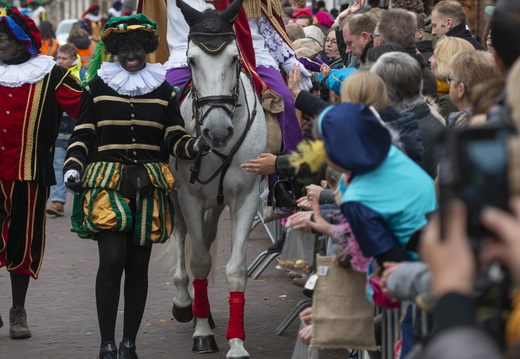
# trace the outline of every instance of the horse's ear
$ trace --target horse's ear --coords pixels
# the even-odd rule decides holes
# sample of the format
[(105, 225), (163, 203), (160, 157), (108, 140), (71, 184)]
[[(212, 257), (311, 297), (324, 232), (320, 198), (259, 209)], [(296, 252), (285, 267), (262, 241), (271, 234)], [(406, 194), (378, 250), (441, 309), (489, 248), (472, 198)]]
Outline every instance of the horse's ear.
[(220, 15), (220, 17), (223, 22), (227, 22), (233, 25), (237, 17), (241, 6), (243, 2), (243, 0), (234, 0)]
[(194, 25), (199, 22), (203, 19), (202, 12), (199, 11), (193, 8), (181, 0), (176, 0), (176, 4), (180, 9), (186, 21), (190, 27), (190, 28)]

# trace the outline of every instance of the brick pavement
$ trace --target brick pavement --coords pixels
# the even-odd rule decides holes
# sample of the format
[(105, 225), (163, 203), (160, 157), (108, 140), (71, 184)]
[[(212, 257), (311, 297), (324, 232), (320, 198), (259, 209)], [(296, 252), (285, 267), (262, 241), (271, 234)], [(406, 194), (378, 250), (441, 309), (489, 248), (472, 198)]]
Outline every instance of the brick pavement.
[[(94, 286), (98, 260), (96, 243), (90, 240), (82, 240), (69, 231), (71, 198), (66, 205), (66, 216), (61, 218), (47, 218), (47, 248), (39, 280), (31, 280), (26, 305), (28, 320), (33, 337), (25, 340), (13, 340), (9, 338), (8, 312), (11, 305), (9, 276), (5, 268), (0, 269), (0, 311), (5, 324), (0, 330), (0, 359), (25, 358), (60, 359), (94, 359), (98, 356), (99, 338), (95, 305)], [(168, 244), (154, 245), (150, 269), (148, 301), (137, 341), (138, 353), (141, 359), (196, 358), (200, 359), (225, 358), (228, 349), (226, 333), (229, 306), (226, 300), (228, 295), (224, 277), (224, 267), (230, 252), (229, 242), (230, 219), (223, 214), (219, 225), (218, 246), (214, 280), (209, 289), (209, 293), (213, 316), (217, 326), (214, 332), (221, 352), (210, 354), (195, 354), (191, 352), (193, 327), (190, 323), (179, 323), (172, 319), (171, 311), (174, 289), (168, 256), (164, 254)], [(273, 263), (258, 280), (249, 279), (246, 294), (245, 325), (247, 338), (245, 344), (252, 359), (264, 359), (291, 358), (299, 324), (296, 319), (281, 337), (274, 335), (274, 331), (285, 316), (297, 302), (305, 298), (300, 288), (293, 286), (283, 271), (276, 270)], [(248, 264), (271, 243), (261, 224), (251, 234), (248, 247)], [(344, 353), (331, 351), (320, 353), (320, 359), (347, 358)], [(121, 324), (123, 316), (121, 301), (115, 340), (120, 340), (122, 333)]]

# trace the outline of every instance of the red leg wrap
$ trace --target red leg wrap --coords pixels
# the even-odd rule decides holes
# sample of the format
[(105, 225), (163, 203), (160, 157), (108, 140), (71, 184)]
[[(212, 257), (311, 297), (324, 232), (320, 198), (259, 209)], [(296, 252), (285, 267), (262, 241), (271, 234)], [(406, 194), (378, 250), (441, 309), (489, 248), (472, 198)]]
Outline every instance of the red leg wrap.
[(230, 317), (228, 325), (227, 336), (227, 340), (237, 338), (245, 341), (244, 320), (244, 310), (245, 300), (243, 292), (230, 292), (230, 297), (229, 301), (230, 307)]
[(193, 280), (194, 292), (193, 309), (193, 313), (196, 318), (208, 318), (210, 312), (210, 308), (207, 291), (208, 283), (207, 279), (201, 280), (197, 279)]

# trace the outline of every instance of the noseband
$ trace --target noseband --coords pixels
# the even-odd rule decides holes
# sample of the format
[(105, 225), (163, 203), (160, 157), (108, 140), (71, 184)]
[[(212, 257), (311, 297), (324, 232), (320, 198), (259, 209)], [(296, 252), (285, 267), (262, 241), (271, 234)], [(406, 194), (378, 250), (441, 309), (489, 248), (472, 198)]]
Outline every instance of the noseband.
[[(197, 127), (197, 135), (200, 135), (200, 129), (205, 119), (211, 111), (217, 108), (223, 109), (227, 113), (230, 118), (232, 118), (238, 105), (239, 93), (239, 82), (241, 70), (241, 66), (239, 61), (237, 61), (235, 74), (235, 84), (231, 95), (217, 95), (200, 97), (200, 92), (198, 91), (194, 82), (192, 84), (192, 96), (193, 100), (192, 105), (195, 116)], [(200, 36), (217, 38), (230, 37), (236, 38), (235, 33), (207, 33), (193, 32), (188, 37), (189, 41), (194, 36)], [(203, 51), (211, 54), (220, 52), (228, 44), (224, 43), (216, 50), (212, 50), (208, 47), (199, 45)], [(191, 73), (193, 73), (190, 62), (188, 65)], [(209, 106), (205, 111), (201, 108), (204, 106)]]

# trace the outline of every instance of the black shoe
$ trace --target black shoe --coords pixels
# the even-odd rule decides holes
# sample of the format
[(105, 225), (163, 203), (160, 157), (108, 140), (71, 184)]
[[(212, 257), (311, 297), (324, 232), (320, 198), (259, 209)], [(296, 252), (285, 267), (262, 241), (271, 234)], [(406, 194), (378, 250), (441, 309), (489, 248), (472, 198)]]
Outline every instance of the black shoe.
[(117, 359), (117, 349), (114, 342), (106, 342), (105, 344), (101, 346), (100, 350), (99, 359)]
[(282, 250), (286, 237), (286, 232), (287, 231), (283, 230), (281, 236), (279, 240), (269, 247), (268, 246), (267, 252), (270, 253), (280, 253)]
[(134, 341), (130, 339), (125, 339), (120, 343), (119, 352), (119, 359), (138, 359), (138, 355), (136, 353), (136, 347)]

